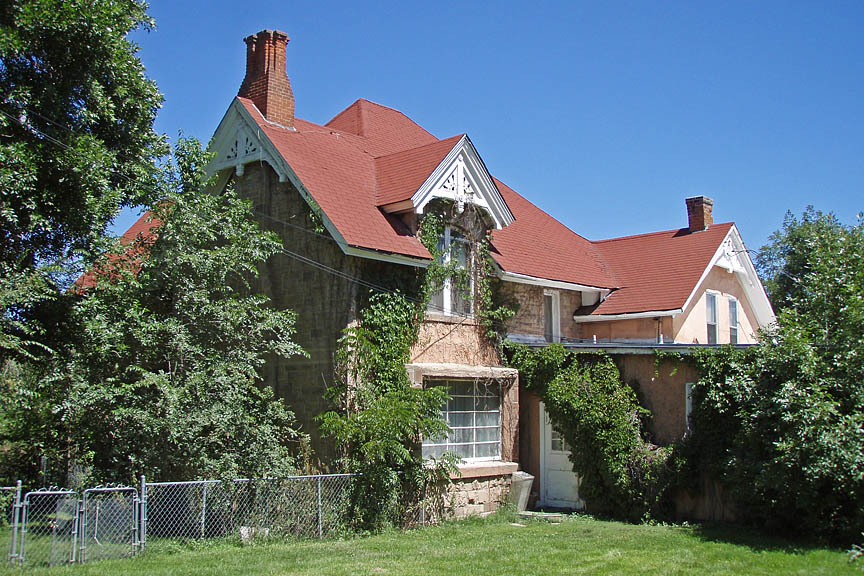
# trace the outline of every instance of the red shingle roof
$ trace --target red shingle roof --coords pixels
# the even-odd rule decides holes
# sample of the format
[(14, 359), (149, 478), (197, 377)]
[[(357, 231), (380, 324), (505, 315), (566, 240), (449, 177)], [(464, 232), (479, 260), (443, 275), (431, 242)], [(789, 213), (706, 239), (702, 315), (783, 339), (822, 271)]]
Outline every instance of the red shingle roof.
[[(140, 256), (146, 245), (145, 241), (134, 251), (130, 248), (125, 250), (122, 254), (109, 254), (107, 263), (95, 266), (79, 276), (73, 284), (72, 290), (79, 291), (94, 287), (100, 277), (105, 275), (112, 276), (112, 267), (118, 265), (121, 261), (130, 263), (133, 270), (137, 275), (141, 265)], [(120, 238), (121, 245), (129, 246), (138, 240), (149, 240), (153, 235), (155, 230), (161, 225), (161, 221), (153, 216), (150, 210), (144, 212)]]
[[(378, 206), (410, 198), (452, 149), (461, 136), (439, 140), (399, 111), (360, 99), (322, 126), (296, 118), (294, 131), (267, 122), (250, 100), (238, 98), (339, 232), (349, 246), (426, 259), (431, 256), (399, 218), (384, 213)], [(492, 255), (503, 271), (551, 280), (614, 290), (593, 314), (615, 314), (681, 308), (732, 224), (717, 224), (706, 231), (693, 234), (678, 230), (593, 242), (578, 235), (498, 180), (494, 181), (516, 221), (493, 234)]]
[(722, 242), (734, 223), (713, 224), (705, 231), (690, 233), (688, 229), (672, 230), (605, 240), (593, 243), (618, 282), (619, 289), (613, 292), (591, 313), (595, 315), (606, 314), (617, 314), (681, 309), (692, 292)]
[(419, 147), (376, 158), (375, 163), (375, 168), (377, 179), (377, 204), (380, 206), (409, 199), (423, 184), (429, 176), (459, 141), (463, 135), (460, 135)]

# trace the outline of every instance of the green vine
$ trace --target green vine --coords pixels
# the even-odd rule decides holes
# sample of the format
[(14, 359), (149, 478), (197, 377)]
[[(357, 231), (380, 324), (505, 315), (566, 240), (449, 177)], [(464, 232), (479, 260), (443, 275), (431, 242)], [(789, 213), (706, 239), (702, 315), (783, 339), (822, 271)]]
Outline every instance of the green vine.
[(540, 396), (556, 428), (564, 437), (571, 449), (571, 459), (575, 472), (581, 476), (580, 493), (590, 510), (633, 521), (664, 517), (668, 512), (668, 451), (650, 444), (643, 438), (641, 422), (648, 411), (640, 406), (635, 391), (623, 382), (616, 365), (608, 355), (569, 352), (558, 343), (540, 349), (507, 342), (505, 348), (511, 365), (520, 370), (520, 385)]

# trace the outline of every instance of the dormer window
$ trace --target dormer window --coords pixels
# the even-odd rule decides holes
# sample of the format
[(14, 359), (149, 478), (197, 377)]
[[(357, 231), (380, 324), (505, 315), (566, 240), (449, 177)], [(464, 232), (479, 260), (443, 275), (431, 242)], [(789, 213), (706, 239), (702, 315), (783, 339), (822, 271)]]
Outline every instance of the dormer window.
[(430, 312), (437, 312), (447, 315), (470, 316), (473, 311), (473, 286), (472, 261), (470, 243), (467, 238), (457, 230), (447, 225), (438, 240), (439, 262), (445, 266), (452, 266), (459, 270), (465, 270), (464, 274), (451, 275), (444, 279), (443, 284), (433, 291), (430, 297), (428, 308)]

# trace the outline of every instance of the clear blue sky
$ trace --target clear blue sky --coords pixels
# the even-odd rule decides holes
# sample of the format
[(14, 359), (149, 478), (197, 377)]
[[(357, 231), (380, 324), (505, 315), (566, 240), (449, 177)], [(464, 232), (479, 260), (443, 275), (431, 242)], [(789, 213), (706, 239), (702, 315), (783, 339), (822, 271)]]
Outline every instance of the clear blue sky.
[[(681, 227), (686, 223), (684, 197), (703, 194), (715, 199), (715, 221), (736, 220), (749, 247), (758, 249), (781, 224), (786, 209), (799, 214), (807, 204), (836, 213), (843, 222), (853, 223), (864, 202), (864, 2), (411, 2), (189, 1), (153, 0), (149, 12), (157, 21), (156, 31), (134, 34), (145, 66), (166, 97), (156, 128), (174, 137), (179, 130), (207, 141), (243, 80), (245, 64), (243, 37), (265, 28), (281, 29), (290, 35), (287, 60), (299, 117), (322, 124), (360, 96), (399, 109), (440, 138), (467, 132), (492, 173), (583, 236), (595, 239)], [(118, 228), (128, 224), (128, 214), (118, 220)]]

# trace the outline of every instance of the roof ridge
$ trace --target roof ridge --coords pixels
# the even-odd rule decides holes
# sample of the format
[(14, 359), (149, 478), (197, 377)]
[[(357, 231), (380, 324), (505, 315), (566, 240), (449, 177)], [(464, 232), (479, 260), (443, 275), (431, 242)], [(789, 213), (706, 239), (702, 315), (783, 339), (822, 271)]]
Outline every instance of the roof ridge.
[(428, 147), (437, 146), (451, 140), (460, 139), (468, 134), (463, 133), (442, 139), (436, 139), (436, 141), (405, 149), (389, 153), (372, 157), (376, 160), (382, 159), (413, 151), (417, 151)]
[[(680, 232), (680, 231), (689, 229), (686, 227), (681, 227), (681, 228), (635, 234), (598, 240), (591, 240), (591, 244), (601, 244), (624, 240), (654, 236)], [(733, 220), (728, 222), (716, 223), (711, 225), (707, 229), (698, 232), (710, 231), (713, 228), (717, 228), (723, 226), (730, 226), (735, 224)]]

